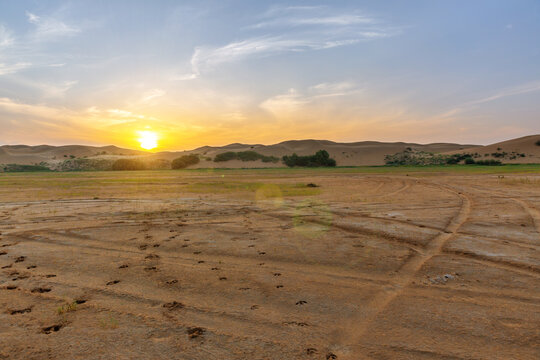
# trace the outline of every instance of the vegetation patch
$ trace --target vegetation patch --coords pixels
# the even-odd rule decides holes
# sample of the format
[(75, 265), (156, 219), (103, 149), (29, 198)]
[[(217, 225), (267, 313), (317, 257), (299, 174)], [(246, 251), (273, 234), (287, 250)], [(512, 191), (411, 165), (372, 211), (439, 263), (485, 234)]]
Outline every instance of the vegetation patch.
[(145, 170), (148, 168), (146, 164), (142, 161), (137, 159), (117, 159), (112, 165), (112, 170), (116, 171), (131, 170)]
[(331, 158), (326, 150), (319, 150), (313, 155), (303, 156), (299, 156), (295, 153), (289, 156), (283, 156), (282, 160), (287, 166), (292, 167), (336, 167), (336, 161), (332, 158)]
[(2, 168), (4, 172), (36, 172), (51, 171), (51, 169), (45, 165), (44, 164), (34, 165), (9, 164), (5, 164)]
[(475, 160), (481, 156), (477, 153), (469, 154), (469, 153), (446, 155), (415, 150), (409, 147), (403, 151), (392, 155), (385, 155), (385, 161), (386, 165), (430, 166), (437, 165), (455, 165), (459, 164), (472, 165), (483, 165), (487, 166), (500, 165), (502, 164), (500, 160)]
[(266, 156), (261, 154), (254, 151), (244, 151), (240, 152), (228, 152), (217, 154), (214, 159), (214, 162), (224, 162), (232, 160), (240, 160), (245, 162), (250, 161), (255, 161), (260, 160), (266, 163), (276, 163), (280, 160), (276, 157), (272, 156)]
[(195, 154), (191, 154), (189, 155), (185, 155), (175, 159), (172, 161), (171, 166), (172, 169), (181, 169), (185, 168), (189, 166), (198, 164), (200, 161), (199, 157)]

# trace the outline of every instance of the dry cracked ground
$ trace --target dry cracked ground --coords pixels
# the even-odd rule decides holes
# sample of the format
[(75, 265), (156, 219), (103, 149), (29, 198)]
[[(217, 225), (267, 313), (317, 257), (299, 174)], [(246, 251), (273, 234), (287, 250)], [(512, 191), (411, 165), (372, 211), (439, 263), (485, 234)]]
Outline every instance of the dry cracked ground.
[(160, 172), (3, 175), (0, 180), (0, 359), (538, 359), (540, 354), (540, 177), (534, 175), (415, 174), (344, 174), (337, 172), (272, 172), (242, 171), (220, 172)]

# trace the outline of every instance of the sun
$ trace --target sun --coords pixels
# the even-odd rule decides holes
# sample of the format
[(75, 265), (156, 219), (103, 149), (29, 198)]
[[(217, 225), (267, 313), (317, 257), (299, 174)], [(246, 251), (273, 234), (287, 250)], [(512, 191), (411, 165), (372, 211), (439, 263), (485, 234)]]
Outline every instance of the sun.
[(137, 140), (139, 141), (141, 148), (145, 149), (146, 150), (150, 150), (156, 148), (158, 145), (158, 137), (156, 133), (151, 131), (145, 131), (147, 130), (143, 131), (138, 131), (139, 137)]

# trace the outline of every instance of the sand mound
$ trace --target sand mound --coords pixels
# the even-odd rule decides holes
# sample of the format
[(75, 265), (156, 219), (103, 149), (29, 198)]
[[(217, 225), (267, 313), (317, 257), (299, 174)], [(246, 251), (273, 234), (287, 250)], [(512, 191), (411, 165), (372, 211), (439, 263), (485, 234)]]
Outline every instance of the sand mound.
[[(451, 151), (447, 154), (460, 153), (476, 153), (480, 154), (482, 159), (496, 159), (500, 160), (504, 163), (540, 163), (540, 145), (535, 144), (540, 141), (540, 134), (537, 134), (500, 142), (485, 146), (479, 146), (456, 151)], [(506, 153), (504, 156), (500, 155)]]

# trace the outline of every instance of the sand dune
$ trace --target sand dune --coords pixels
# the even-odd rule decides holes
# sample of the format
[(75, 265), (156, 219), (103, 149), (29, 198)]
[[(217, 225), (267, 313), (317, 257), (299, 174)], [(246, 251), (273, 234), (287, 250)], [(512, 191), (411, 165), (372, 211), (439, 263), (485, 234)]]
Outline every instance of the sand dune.
[(46, 145), (31, 146), (25, 145), (5, 145), (0, 147), (0, 164), (33, 164), (43, 162), (48, 162), (52, 160), (63, 160), (64, 158), (77, 157), (88, 157), (103, 156), (100, 154), (117, 155), (142, 155), (147, 153), (143, 151), (120, 148), (114, 145), (98, 147), (93, 146), (77, 145), (54, 146)]
[[(326, 140), (291, 140), (272, 145), (251, 144), (240, 144), (236, 143), (221, 147), (204, 146), (190, 151), (180, 152), (163, 152), (152, 155), (153, 158), (173, 159), (179, 155), (195, 153), (211, 159), (216, 155), (228, 151), (255, 151), (264, 155), (280, 157), (294, 153), (301, 155), (308, 155), (313, 154), (317, 151), (323, 149), (329, 152), (330, 156), (334, 158), (340, 166), (379, 165), (383, 165), (385, 155), (392, 154), (402, 151), (409, 147), (430, 152), (447, 152), (474, 147), (476, 145), (466, 145), (447, 143), (420, 144), (399, 142), (393, 143), (369, 141), (350, 143), (339, 143)], [(229, 167), (233, 168), (242, 167), (269, 167), (284, 166), (283, 164), (265, 163), (258, 161), (251, 162), (231, 161), (224, 163), (215, 163), (211, 161), (203, 161), (196, 167)]]
[[(117, 158), (127, 156), (140, 156), (146, 159), (161, 159), (172, 160), (180, 156), (188, 154), (199, 154), (203, 160), (195, 167), (204, 168), (227, 167), (231, 168), (274, 167), (285, 166), (280, 163), (264, 163), (260, 161), (254, 161), (246, 162), (235, 160), (224, 163), (216, 163), (211, 160), (218, 154), (229, 151), (254, 151), (267, 156), (274, 156), (280, 158), (284, 155), (295, 153), (299, 155), (310, 155), (321, 149), (328, 151), (331, 157), (335, 158), (339, 166), (384, 165), (384, 156), (397, 153), (409, 148), (421, 151), (450, 154), (464, 152), (480, 154), (482, 158), (488, 159), (493, 158), (492, 153), (498, 153), (507, 152), (507, 156), (501, 159), (504, 163), (540, 163), (540, 147), (534, 144), (540, 140), (540, 135), (532, 135), (485, 146), (465, 144), (443, 143), (422, 144), (399, 142), (386, 142), (368, 141), (349, 143), (341, 143), (324, 140), (292, 140), (271, 145), (235, 143), (219, 147), (205, 146), (187, 151), (172, 151), (151, 153), (137, 150), (125, 149), (114, 146), (99, 147), (78, 145), (58, 146), (42, 145), (38, 146), (16, 145), (8, 145), (0, 146), (0, 164), (33, 164), (43, 162), (59, 162), (71, 157), (106, 158)], [(517, 156), (513, 159), (511, 154), (525, 154), (525, 156)]]
[[(540, 145), (535, 145), (540, 139), (540, 134), (536, 135), (526, 136), (497, 143), (485, 146), (477, 146), (461, 150), (448, 152), (449, 154), (456, 153), (476, 153), (480, 154), (482, 158), (489, 159), (497, 159), (491, 154), (506, 152), (508, 155), (502, 158), (496, 158), (501, 160), (505, 163), (540, 163)], [(519, 155), (512, 159), (512, 154), (525, 154), (525, 157)]]

